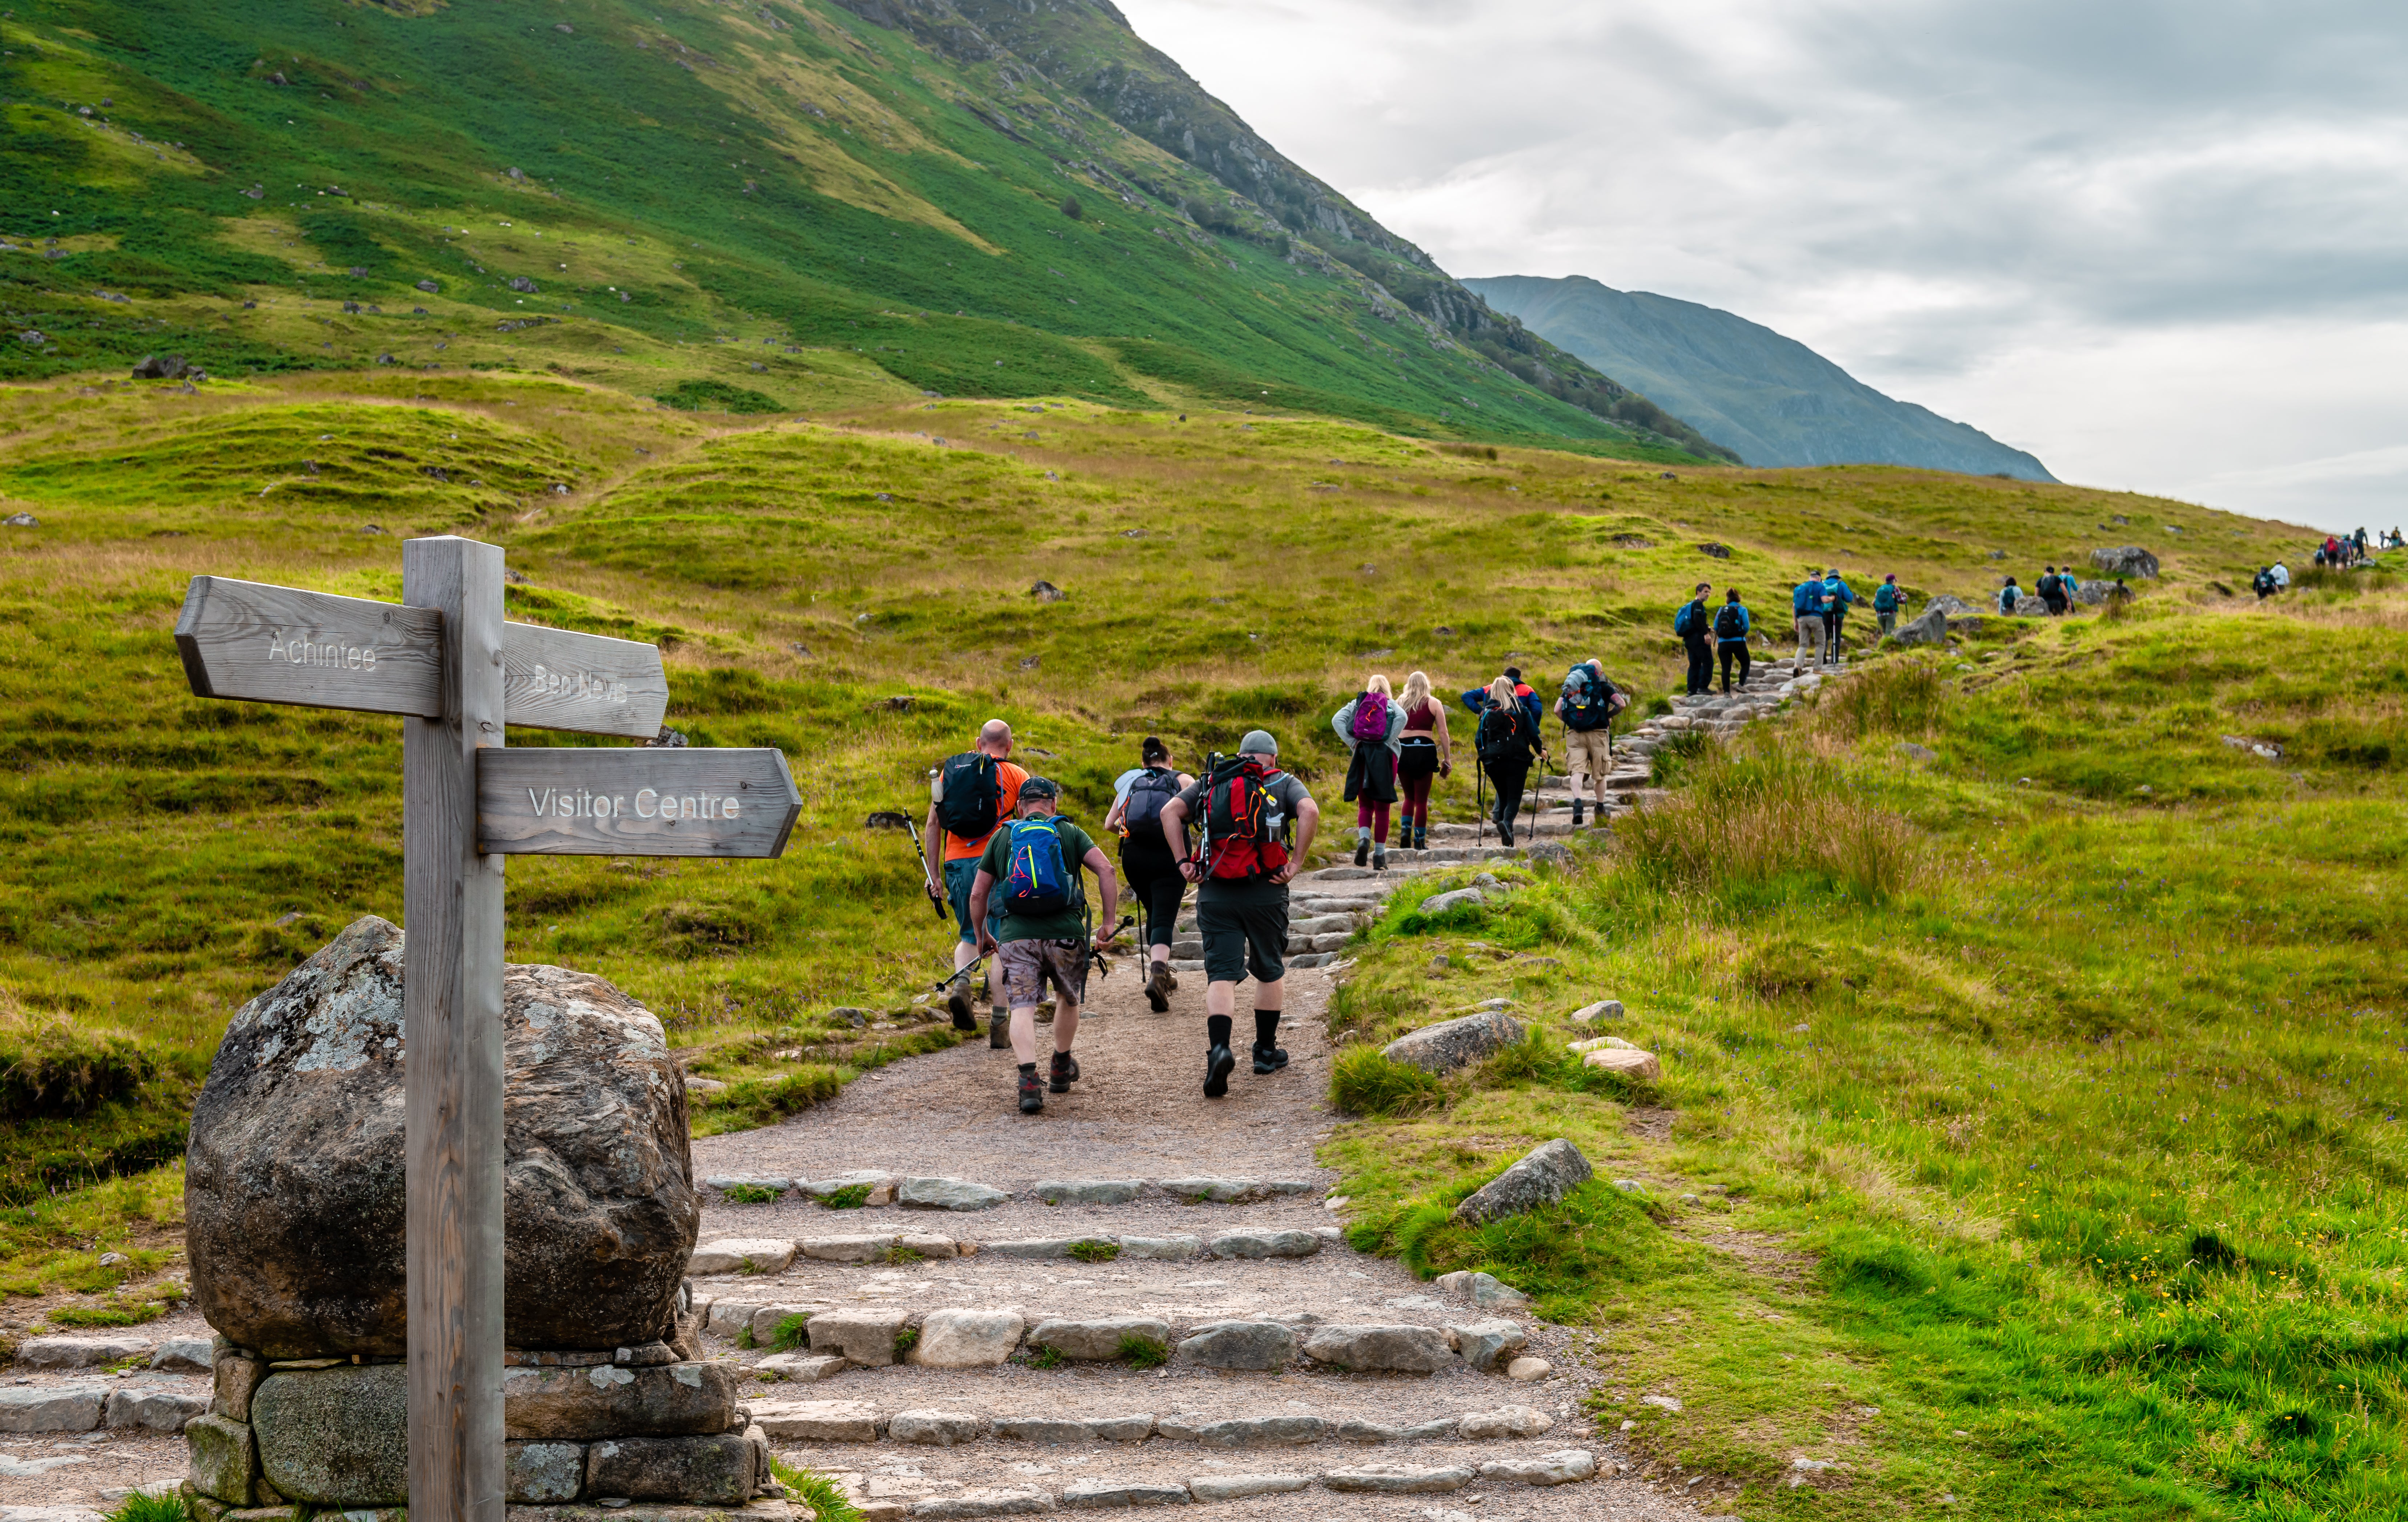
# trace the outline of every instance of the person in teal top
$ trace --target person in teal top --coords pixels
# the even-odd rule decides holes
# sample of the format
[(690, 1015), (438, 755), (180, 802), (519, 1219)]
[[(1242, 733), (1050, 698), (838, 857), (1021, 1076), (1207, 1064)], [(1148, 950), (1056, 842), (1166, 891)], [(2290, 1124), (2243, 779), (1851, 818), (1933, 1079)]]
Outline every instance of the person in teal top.
[(1901, 594), (1896, 581), (1895, 574), (1888, 574), (1872, 596), (1872, 606), (1877, 616), (1880, 631), (1885, 637), (1894, 633), (1900, 605)]
[[(1080, 1075), (1072, 1051), (1090, 954), (1082, 867), (1096, 876), (1102, 908), (1092, 948), (1098, 953), (1109, 947), (1115, 923), (1119, 884), (1107, 857), (1081, 828), (1057, 817), (1059, 787), (1048, 778), (1031, 776), (1019, 789), (1018, 818), (989, 837), (970, 889), (971, 923), (981, 927), (981, 949), (996, 955), (1019, 1075), (1019, 1108), (1024, 1115), (1041, 1112), (1045, 1088), (1063, 1095)], [(1049, 982), (1057, 992), (1050, 1079), (1040, 1081), (1036, 1071), (1035, 1011)], [(1015, 891), (1046, 889), (1046, 902), (1031, 907), (1015, 907)], [(998, 921), (987, 920), (989, 903), (1000, 897), (1002, 907)]]
[(1824, 664), (1839, 663), (1844, 619), (1856, 599), (1836, 568), (1829, 568), (1823, 582), (1825, 635)]

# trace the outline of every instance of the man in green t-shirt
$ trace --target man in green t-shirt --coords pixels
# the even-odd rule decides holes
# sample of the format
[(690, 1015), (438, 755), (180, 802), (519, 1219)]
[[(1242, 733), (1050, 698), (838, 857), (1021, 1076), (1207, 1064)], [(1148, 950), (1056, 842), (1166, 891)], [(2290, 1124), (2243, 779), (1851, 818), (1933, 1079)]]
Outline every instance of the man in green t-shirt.
[[(1036, 1074), (1035, 1010), (1049, 981), (1057, 992), (1050, 1091), (1064, 1094), (1080, 1074), (1072, 1051), (1089, 959), (1089, 928), (1079, 870), (1092, 871), (1097, 879), (1102, 911), (1093, 933), (1096, 952), (1108, 947), (1116, 920), (1118, 883), (1108, 859), (1083, 831), (1057, 816), (1059, 787), (1050, 779), (1031, 776), (1019, 788), (1017, 818), (987, 841), (970, 890), (969, 923), (981, 927), (980, 948), (996, 955), (1019, 1074), (1018, 1102), (1022, 1114), (1040, 1113), (1047, 1086)], [(989, 922), (988, 905), (1000, 899), (1000, 920)]]

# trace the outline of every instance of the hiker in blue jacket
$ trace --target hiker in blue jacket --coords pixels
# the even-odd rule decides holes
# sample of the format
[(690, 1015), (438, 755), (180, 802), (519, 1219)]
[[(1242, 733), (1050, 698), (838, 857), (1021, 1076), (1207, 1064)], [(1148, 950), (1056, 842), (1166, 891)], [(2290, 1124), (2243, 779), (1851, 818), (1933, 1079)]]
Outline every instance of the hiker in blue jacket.
[(1795, 665), (1803, 669), (1811, 653), (1819, 665), (1826, 629), (1824, 615), (1826, 596), (1824, 580), (1811, 572), (1793, 590), (1793, 611), (1798, 645)]
[[(1542, 701), (1535, 690), (1524, 681), (1522, 673), (1518, 668), (1507, 667), (1501, 676), (1510, 683), (1532, 733), (1539, 733), (1544, 710)], [(1484, 713), (1489, 705), (1493, 687), (1478, 687), (1465, 691), (1461, 696), (1462, 704), (1475, 716)]]
[(1739, 589), (1727, 590), (1726, 604), (1714, 614), (1713, 628), (1720, 664), (1722, 691), (1727, 696), (1733, 690), (1731, 674), (1734, 661), (1738, 664), (1740, 686), (1744, 687), (1748, 679), (1751, 659), (1748, 638), (1752, 626), (1752, 616), (1742, 601)]
[(1681, 607), (1674, 618), (1673, 630), (1683, 641), (1688, 661), (1685, 691), (1689, 695), (1703, 694), (1710, 690), (1713, 680), (1713, 615), (1706, 606), (1706, 599), (1711, 590), (1711, 583), (1698, 583), (1691, 601)]
[(1836, 567), (1827, 571), (1823, 584), (1826, 647), (1823, 655), (1824, 663), (1836, 665), (1840, 662), (1842, 628), (1847, 610), (1856, 600), (1853, 591), (1842, 578)]

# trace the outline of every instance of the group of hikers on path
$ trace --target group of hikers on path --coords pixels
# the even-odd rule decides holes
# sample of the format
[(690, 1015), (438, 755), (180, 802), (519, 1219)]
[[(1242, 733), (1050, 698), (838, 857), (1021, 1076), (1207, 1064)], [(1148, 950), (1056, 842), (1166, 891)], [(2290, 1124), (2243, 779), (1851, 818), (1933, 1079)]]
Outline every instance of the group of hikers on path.
[[(1041, 1113), (1047, 1093), (1065, 1094), (1081, 1074), (1073, 1050), (1088, 972), (1123, 927), (1115, 917), (1125, 877), (1143, 915), (1149, 966), (1144, 991), (1157, 1013), (1177, 987), (1168, 954), (1187, 884), (1197, 885), (1197, 921), (1204, 941), (1208, 1044), (1204, 1093), (1223, 1098), (1237, 1060), (1232, 1051), (1237, 984), (1250, 974), (1254, 981), (1253, 1070), (1268, 1076), (1288, 1065), (1276, 1035), (1283, 1003), (1289, 881), (1310, 850), (1320, 810), (1299, 779), (1279, 768), (1277, 742), (1264, 730), (1248, 732), (1235, 758), (1221, 759), (1200, 778), (1175, 771), (1164, 742), (1148, 736), (1138, 767), (1121, 776), (1107, 824), (1122, 832), (1119, 873), (1089, 834), (1058, 814), (1060, 787), (1009, 762), (1014, 737), (998, 718), (982, 727), (975, 749), (949, 759), (935, 771), (924, 847), (931, 864), (926, 889), (953, 908), (958, 936), (945, 998), (955, 1028), (975, 1031), (972, 973), (988, 957), (996, 962), (991, 1045), (1010, 1045), (1017, 1063), (1017, 1103), (1022, 1114)], [(1054, 996), (1050, 1065), (1038, 1072), (1037, 1012), (1050, 987)], [(1095, 876), (1101, 915), (1090, 919), (1082, 873)]]
[[(1673, 631), (1682, 640), (1687, 659), (1686, 695), (1709, 693), (1714, 682), (1718, 659), (1722, 691), (1732, 692), (1734, 667), (1739, 687), (1746, 685), (1753, 661), (1749, 641), (1756, 631), (1755, 617), (1737, 588), (1727, 589), (1721, 606), (1708, 609), (1713, 584), (1701, 581), (1674, 616)], [(1840, 664), (1845, 619), (1859, 598), (1834, 566), (1818, 576), (1811, 571), (1791, 590), (1793, 624), (1798, 643), (1797, 656), (1801, 664), (1811, 657), (1817, 665)], [(1885, 636), (1895, 630), (1902, 594), (1892, 574), (1875, 590), (1871, 604)]]
[[(1010, 725), (997, 718), (982, 727), (974, 747), (935, 768), (923, 846), (927, 894), (954, 917), (953, 973), (941, 986), (954, 1027), (975, 1031), (975, 972), (992, 958), (990, 1045), (1014, 1051), (1019, 1111), (1035, 1115), (1081, 1077), (1073, 1050), (1088, 973), (1125, 923), (1114, 917), (1125, 897), (1141, 917), (1149, 1006), (1162, 1014), (1178, 985), (1169, 956), (1188, 886), (1195, 885), (1206, 983), (1207, 1046), (1203, 1093), (1223, 1098), (1238, 1062), (1234, 1044), (1238, 984), (1254, 980), (1252, 1066), (1257, 1077), (1278, 1074), (1289, 1060), (1276, 1041), (1284, 1001), (1290, 883), (1320, 830), (1321, 809), (1301, 780), (1280, 767), (1278, 740), (1264, 729), (1246, 733), (1234, 757), (1213, 757), (1200, 776), (1178, 770), (1163, 740), (1146, 737), (1136, 766), (1119, 775), (1102, 828), (1120, 836), (1118, 871), (1088, 832), (1059, 815), (1060, 786), (1013, 764)], [(1356, 805), (1356, 862), (1383, 872), (1393, 816), (1401, 848), (1426, 849), (1431, 785), (1453, 772), (1453, 735), (1426, 673), (1412, 672), (1399, 693), (1378, 673), (1330, 720), (1351, 753), (1343, 799)], [(1475, 719), (1473, 745), (1482, 777), (1497, 793), (1491, 818), (1510, 848), (1532, 763), (1545, 760), (1542, 698), (1511, 667), (1490, 683), (1460, 694)], [(1610, 721), (1629, 701), (1594, 658), (1571, 667), (1553, 709), (1565, 727), (1576, 827), (1591, 787), (1601, 818), (1611, 761)], [(1054, 997), (1050, 1064), (1039, 1073), (1038, 1015), (1050, 989)], [(1091, 917), (1083, 877), (1093, 875), (1099, 913)]]

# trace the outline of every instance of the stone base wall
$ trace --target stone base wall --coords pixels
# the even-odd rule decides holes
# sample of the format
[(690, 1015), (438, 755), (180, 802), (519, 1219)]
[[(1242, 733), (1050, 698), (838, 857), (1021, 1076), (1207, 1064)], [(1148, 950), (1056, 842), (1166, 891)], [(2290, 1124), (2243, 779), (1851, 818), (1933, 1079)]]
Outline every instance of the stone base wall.
[[(645, 1515), (665, 1508), (766, 1516), (771, 1509), (750, 1504), (783, 1496), (770, 1471), (768, 1438), (736, 1400), (736, 1373), (727, 1367), (683, 1358), (667, 1344), (613, 1352), (513, 1353), (504, 1376), (508, 1501), (513, 1506), (583, 1508), (599, 1502), (646, 1503)], [(271, 1361), (220, 1338), (214, 1348), (214, 1390), (209, 1411), (184, 1427), (192, 1462), (186, 1488), (199, 1522), (222, 1522), (227, 1514), (274, 1508), (338, 1508), (353, 1515), (407, 1505), (407, 1363), (348, 1358)], [(636, 1512), (614, 1508), (613, 1517), (633, 1518)]]

